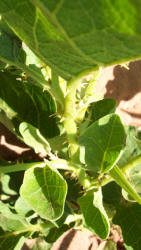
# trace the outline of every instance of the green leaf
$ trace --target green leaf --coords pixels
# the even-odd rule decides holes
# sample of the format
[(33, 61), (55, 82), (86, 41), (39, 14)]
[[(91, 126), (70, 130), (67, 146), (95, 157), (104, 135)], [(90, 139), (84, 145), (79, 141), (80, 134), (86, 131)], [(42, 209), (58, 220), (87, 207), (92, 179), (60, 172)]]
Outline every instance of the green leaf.
[(8, 204), (2, 203), (0, 200), (0, 227), (5, 231), (20, 231), (25, 229), (28, 225), (28, 223), (23, 219), (25, 218), (17, 214), (12, 213)]
[(68, 230), (70, 229), (69, 225), (65, 224), (64, 223), (61, 227), (57, 228), (52, 228), (46, 238), (45, 238), (48, 243), (52, 243), (56, 241), (60, 236)]
[(33, 78), (35, 83), (38, 85), (45, 85), (47, 84), (42, 75), (41, 72), (38, 71), (36, 66), (31, 68), (32, 67), (27, 67), (25, 63), (28, 63), (28, 55), (26, 59), (26, 55), (22, 47), (22, 42), (17, 37), (14, 33), (9, 27), (3, 20), (0, 20), (0, 60), (2, 61), (3, 65), (3, 67), (7, 65), (12, 65), (20, 69), (21, 69)]
[(81, 158), (82, 163), (87, 164), (87, 168), (93, 171), (100, 171), (102, 174), (112, 168), (116, 161), (117, 161), (124, 144), (124, 139), (125, 135), (124, 128), (121, 122), (119, 117), (115, 114), (111, 114), (101, 118), (88, 127), (79, 138), (79, 143), (81, 147), (80, 150), (80, 154), (82, 151), (83, 157), (83, 159)]
[(91, 120), (89, 125), (96, 121), (97, 120), (98, 120), (104, 116), (108, 115), (109, 114), (114, 113), (116, 108), (116, 100), (114, 99), (104, 99), (93, 103), (91, 103), (90, 107), (88, 109), (88, 114), (89, 112), (91, 113), (90, 120)]
[[(138, 165), (133, 168), (129, 171), (128, 172), (127, 178), (129, 182), (130, 182), (134, 189), (139, 195), (141, 198), (141, 164), (139, 165)], [(122, 193), (125, 199), (129, 200), (133, 200), (131, 196), (127, 195), (129, 194), (123, 190), (122, 189)]]
[(103, 202), (110, 205), (118, 206), (120, 203), (122, 197), (121, 193), (121, 189), (114, 181), (110, 183), (109, 183), (103, 187), (102, 186)]
[(102, 201), (102, 194), (101, 190), (94, 192), (94, 190), (89, 190), (85, 195), (78, 199), (78, 202), (80, 206), (83, 216), (84, 224), (88, 229), (98, 236), (103, 239), (105, 239), (108, 237), (110, 229), (109, 221), (106, 213), (103, 206)]
[(97, 0), (93, 1), (81, 0), (66, 0), (58, 2), (58, 0), (51, 0), (47, 1), (41, 0), (28, 0), (20, 2), (17, 0), (4, 0), (0, 2), (0, 12), (5, 19), (12, 28), (19, 36), (40, 58), (44, 63), (50, 66), (66, 79), (70, 78), (85, 70), (97, 68), (97, 65), (105, 65), (114, 64), (123, 61), (127, 61), (134, 58), (139, 58), (141, 55), (141, 28), (140, 26), (141, 18), (140, 14), (141, 10), (141, 0), (127, 0), (109, 1)]
[(122, 231), (123, 238), (126, 245), (126, 246), (130, 247), (132, 247), (128, 249), (140, 250), (141, 242), (141, 226), (140, 222), (141, 214), (141, 206), (137, 204), (133, 204), (132, 206), (123, 207), (119, 207), (117, 210), (115, 217), (113, 219), (113, 223), (118, 225), (121, 227)]
[(27, 234), (26, 233), (22, 233), (18, 234), (17, 235), (11, 232), (11, 233), (4, 232), (4, 231), (0, 229), (0, 250), (6, 249), (11, 250), (21, 250), (23, 245), (25, 241), (25, 237), (29, 237), (25, 235)]
[(24, 180), (20, 190), (21, 196), (28, 205), (43, 218), (47, 219), (48, 220), (56, 220), (62, 216), (64, 209), (64, 204), (66, 196), (67, 190), (67, 186), (66, 182), (59, 173), (55, 170), (46, 165), (45, 167), (35, 167), (30, 169), (25, 172)]
[(140, 154), (141, 154), (141, 150), (137, 142), (135, 136), (136, 138), (136, 128), (131, 126), (127, 126), (126, 128), (125, 126), (125, 131), (127, 135), (126, 141), (126, 145), (124, 149), (120, 159), (119, 160), (117, 164), (118, 166), (122, 166), (122, 165), (127, 163), (128, 161), (132, 160), (132, 158)]
[(128, 180), (122, 171), (116, 166), (114, 166), (110, 171), (109, 173), (111, 177), (115, 180), (117, 184), (121, 186), (132, 198), (140, 204), (141, 204), (141, 198), (138, 194), (134, 188)]
[(39, 130), (33, 126), (25, 122), (22, 122), (19, 127), (19, 130), (23, 138), (25, 143), (34, 149), (37, 154), (40, 153), (45, 156), (50, 154), (51, 150), (50, 146), (46, 139), (42, 136)]
[(5, 111), (8, 116), (15, 121), (15, 119), (18, 120), (18, 124), (23, 121), (29, 123), (34, 126), (38, 128), (44, 137), (48, 137), (50, 138), (55, 136), (59, 134), (59, 130), (56, 123), (56, 118), (50, 116), (56, 112), (56, 106), (54, 101), (50, 94), (46, 91), (43, 92), (42, 88), (35, 86), (29, 83), (26, 83), (16, 80), (15, 76), (12, 75), (7, 72), (6, 73), (0, 72), (0, 108)]
[(28, 207), (27, 203), (25, 203), (23, 199), (20, 197), (19, 197), (16, 202), (15, 205), (15, 209), (18, 214), (24, 217), (25, 216), (26, 217), (31, 210), (29, 206)]
[(80, 128), (80, 133), (83, 133), (84, 130), (94, 122), (102, 117), (115, 112), (116, 106), (116, 100), (112, 99), (103, 99), (96, 102), (91, 103), (85, 115), (84, 121), (81, 123)]

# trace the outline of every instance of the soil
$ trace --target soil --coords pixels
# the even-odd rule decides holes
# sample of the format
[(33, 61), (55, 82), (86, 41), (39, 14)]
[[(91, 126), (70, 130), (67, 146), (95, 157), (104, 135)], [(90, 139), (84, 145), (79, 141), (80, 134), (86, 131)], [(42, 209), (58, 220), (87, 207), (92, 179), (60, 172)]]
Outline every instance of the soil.
[[(139, 127), (141, 126), (141, 104), (140, 106), (141, 98), (141, 61), (132, 62), (128, 65), (128, 69), (124, 67), (118, 65), (113, 67), (109, 67), (103, 70), (102, 71), (98, 82), (95, 89), (96, 93), (103, 94), (105, 98), (115, 98), (117, 101), (117, 109), (116, 111), (120, 116), (124, 124)], [(34, 151), (22, 142), (13, 134), (0, 122), (0, 158), (11, 161), (22, 160), (31, 160), (38, 161), (42, 159), (34, 153)], [(52, 250), (95, 250), (101, 242), (99, 238), (87, 232), (81, 232), (77, 230), (72, 229), (64, 234), (57, 242), (53, 244)], [(112, 239), (117, 243), (117, 249), (124, 249), (121, 235), (118, 229), (113, 228), (109, 240)]]

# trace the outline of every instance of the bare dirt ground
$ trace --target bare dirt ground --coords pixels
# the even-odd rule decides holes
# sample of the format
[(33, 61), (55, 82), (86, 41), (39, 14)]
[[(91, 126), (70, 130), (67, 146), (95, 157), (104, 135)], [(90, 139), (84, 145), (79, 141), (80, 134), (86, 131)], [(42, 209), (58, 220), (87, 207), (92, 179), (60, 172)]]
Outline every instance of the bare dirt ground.
[[(129, 125), (140, 127), (141, 125), (141, 61), (138, 61), (129, 63), (129, 69), (120, 66), (110, 67), (107, 68), (102, 71), (98, 82), (96, 85), (96, 92), (104, 95), (105, 98), (115, 98), (117, 101), (117, 112), (120, 116), (124, 124)], [(4, 125), (0, 123), (0, 158), (14, 161), (18, 159), (40, 160), (33, 150), (16, 138)], [(71, 230), (66, 233), (53, 245), (52, 250), (96, 250), (101, 241), (96, 237), (90, 233), (82, 232), (75, 230)], [(116, 231), (111, 232), (111, 236), (116, 243), (117, 241), (117, 249), (123, 249), (122, 239), (117, 229), (112, 229)]]

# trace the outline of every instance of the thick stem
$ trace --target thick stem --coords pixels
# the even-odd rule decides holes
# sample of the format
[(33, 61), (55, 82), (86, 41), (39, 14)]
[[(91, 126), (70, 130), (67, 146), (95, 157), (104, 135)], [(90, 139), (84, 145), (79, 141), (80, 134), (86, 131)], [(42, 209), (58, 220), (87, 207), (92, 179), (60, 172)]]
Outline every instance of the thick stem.
[(69, 145), (69, 149), (70, 157), (72, 160), (76, 160), (77, 157), (76, 157), (79, 148), (77, 138), (77, 127), (75, 122), (76, 112), (76, 91), (78, 87), (81, 82), (81, 78), (80, 77), (76, 77), (78, 78), (72, 79), (69, 83), (68, 81), (67, 93), (65, 99), (65, 109), (63, 118), (64, 122), (64, 126), (67, 136)]

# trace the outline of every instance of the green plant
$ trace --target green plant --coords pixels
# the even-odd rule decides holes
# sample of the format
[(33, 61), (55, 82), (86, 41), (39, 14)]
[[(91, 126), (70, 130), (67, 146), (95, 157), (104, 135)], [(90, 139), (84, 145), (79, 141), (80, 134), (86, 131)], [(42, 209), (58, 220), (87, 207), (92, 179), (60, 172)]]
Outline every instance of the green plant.
[[(92, 0), (88, 1), (84, 0), (20, 0), (1, 0), (0, 5), (0, 98), (1, 120), (4, 116), (9, 128), (20, 138), (45, 159), (41, 162), (1, 163), (0, 171), (1, 175), (0, 230), (0, 249), (21, 249), (26, 238), (37, 238), (36, 244), (33, 248), (47, 249), (65, 231), (73, 227), (81, 229), (85, 227), (101, 238), (106, 239), (110, 232), (110, 223), (121, 225), (124, 241), (127, 249), (140, 249), (141, 235), (140, 219), (141, 211), (141, 181), (140, 172), (141, 160), (140, 139), (132, 127), (124, 128), (118, 115), (114, 114), (116, 104), (114, 100), (108, 99), (99, 100), (95, 92), (95, 83), (99, 74), (99, 68), (116, 63), (121, 63), (141, 57), (141, 0)], [(21, 182), (11, 188), (10, 181), (15, 182), (20, 175), (20, 171), (25, 171), (22, 186)]]

